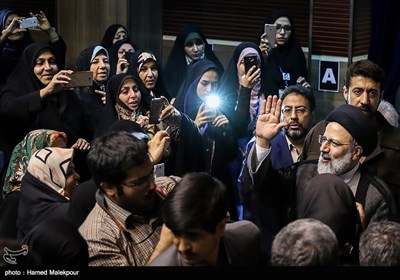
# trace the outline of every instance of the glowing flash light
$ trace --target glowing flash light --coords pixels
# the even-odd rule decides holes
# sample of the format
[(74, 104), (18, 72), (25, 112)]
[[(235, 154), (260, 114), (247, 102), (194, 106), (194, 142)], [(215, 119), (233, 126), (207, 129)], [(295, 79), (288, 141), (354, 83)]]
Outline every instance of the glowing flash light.
[(206, 97), (205, 104), (207, 108), (213, 109), (217, 109), (220, 105), (220, 99), (218, 95), (213, 94)]

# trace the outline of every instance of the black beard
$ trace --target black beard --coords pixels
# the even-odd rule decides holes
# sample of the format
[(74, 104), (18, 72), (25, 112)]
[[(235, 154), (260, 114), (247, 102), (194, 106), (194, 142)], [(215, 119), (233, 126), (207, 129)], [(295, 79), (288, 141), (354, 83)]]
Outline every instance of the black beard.
[(303, 128), (298, 130), (290, 130), (285, 128), (285, 134), (289, 139), (293, 139), (296, 140), (301, 139), (305, 137), (306, 133), (305, 133)]

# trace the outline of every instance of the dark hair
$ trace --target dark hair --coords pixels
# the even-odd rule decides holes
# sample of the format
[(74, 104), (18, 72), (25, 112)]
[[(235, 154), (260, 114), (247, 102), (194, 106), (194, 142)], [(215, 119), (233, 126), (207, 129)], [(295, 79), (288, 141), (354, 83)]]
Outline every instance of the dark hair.
[(134, 167), (142, 164), (149, 160), (147, 144), (147, 140), (139, 140), (130, 133), (123, 131), (112, 132), (97, 138), (93, 142), (90, 151), (87, 156), (87, 163), (94, 180), (98, 185), (102, 182), (105, 182), (116, 185), (120, 184), (126, 177), (128, 171)]
[(218, 223), (227, 216), (227, 193), (226, 186), (219, 180), (206, 173), (187, 173), (168, 196), (164, 203), (163, 214), (165, 223), (175, 235), (181, 235), (191, 229), (200, 228), (211, 233), (215, 233)]
[(384, 71), (379, 65), (375, 63), (370, 60), (361, 60), (351, 64), (348, 68), (346, 72), (345, 81), (345, 85), (348, 89), (350, 86), (350, 78), (360, 76), (364, 77), (369, 78), (380, 84), (380, 88), (382, 91), (385, 77), (385, 75)]
[(307, 87), (300, 85), (293, 85), (289, 86), (283, 91), (281, 97), (279, 98), (283, 101), (286, 97), (288, 95), (294, 93), (298, 94), (303, 96), (309, 101), (310, 107), (311, 112), (315, 111), (316, 105), (315, 97), (311, 89)]
[(370, 223), (366, 230), (361, 235), (359, 245), (359, 257), (360, 265), (365, 266), (400, 266), (400, 224), (392, 221), (380, 221), (378, 222)]

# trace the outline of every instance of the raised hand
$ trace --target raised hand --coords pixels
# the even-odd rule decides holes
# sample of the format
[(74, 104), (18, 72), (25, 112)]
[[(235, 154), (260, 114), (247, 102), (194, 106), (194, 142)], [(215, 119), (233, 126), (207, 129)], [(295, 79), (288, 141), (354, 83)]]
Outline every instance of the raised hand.
[(287, 126), (287, 122), (280, 122), (280, 118), (282, 102), (276, 95), (270, 96), (265, 100), (263, 100), (261, 104), (260, 111), (256, 125), (256, 144), (261, 147), (265, 148), (269, 148), (270, 142), (272, 138), (276, 136), (283, 127)]
[(39, 11), (41, 12), (38, 14), (33, 14), (31, 11), (30, 15), (33, 17), (35, 16), (38, 20), (39, 25), (38, 26), (41, 30), (46, 31), (48, 31), (51, 27), (51, 26), (46, 16), (43, 11)]

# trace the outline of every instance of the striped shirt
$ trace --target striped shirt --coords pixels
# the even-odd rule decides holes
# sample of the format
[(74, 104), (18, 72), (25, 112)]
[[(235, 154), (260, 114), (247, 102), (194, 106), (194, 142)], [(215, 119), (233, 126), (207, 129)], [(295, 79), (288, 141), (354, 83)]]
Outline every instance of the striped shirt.
[[(88, 244), (89, 250), (89, 266), (142, 266), (146, 264), (159, 240), (161, 231), (162, 222), (161, 215), (157, 215), (149, 220), (141, 216), (135, 215), (120, 207), (105, 196), (103, 192), (97, 191), (96, 196), (97, 202), (95, 206), (79, 229), (79, 231)], [(176, 182), (168, 177), (158, 177), (155, 181), (158, 187), (168, 192), (172, 189)]]

